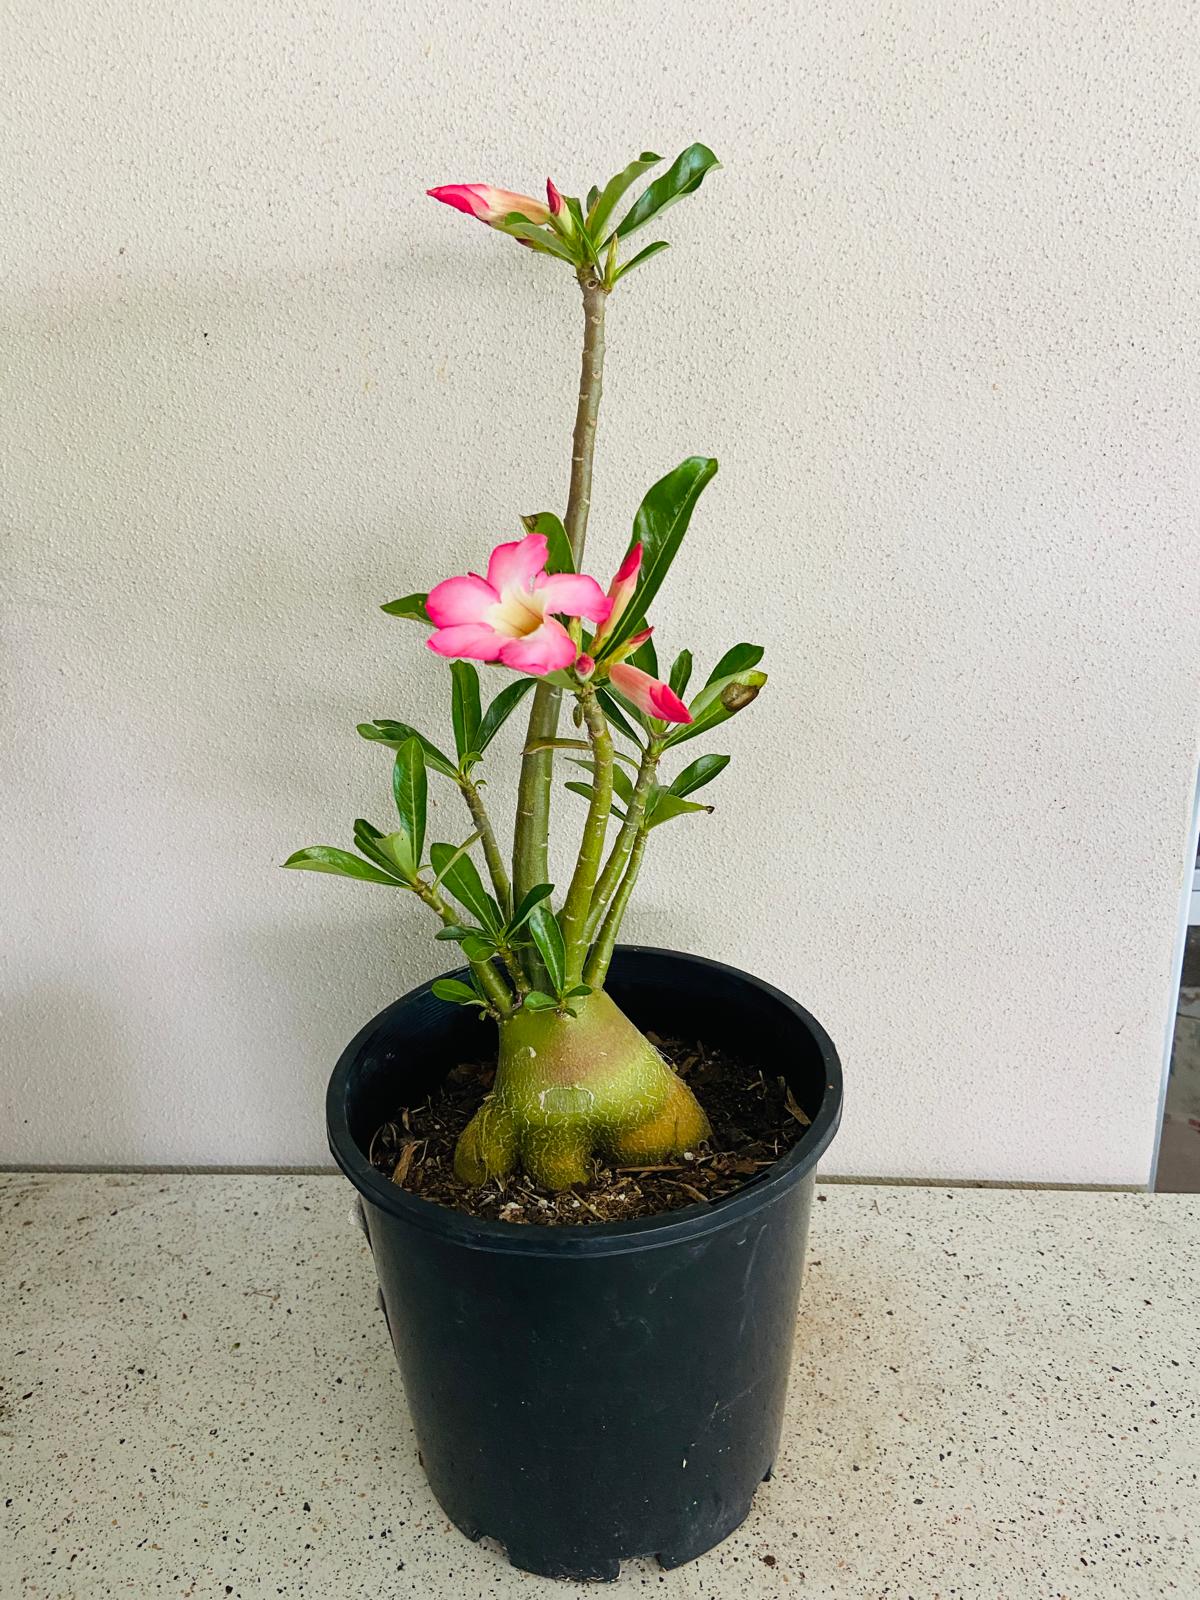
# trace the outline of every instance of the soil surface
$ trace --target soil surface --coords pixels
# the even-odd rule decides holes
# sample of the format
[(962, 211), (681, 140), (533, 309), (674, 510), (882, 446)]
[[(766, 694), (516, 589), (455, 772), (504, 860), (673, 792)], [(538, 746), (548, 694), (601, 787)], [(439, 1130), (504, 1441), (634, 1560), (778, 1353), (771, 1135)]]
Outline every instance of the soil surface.
[(521, 1172), (476, 1188), (462, 1183), (453, 1172), (455, 1142), (493, 1083), (496, 1062), (473, 1062), (454, 1067), (433, 1097), (419, 1105), (398, 1109), (394, 1117), (377, 1130), (370, 1148), (371, 1163), (390, 1180), (427, 1199), (480, 1218), (535, 1225), (583, 1225), (640, 1218), (723, 1197), (751, 1182), (798, 1141), (810, 1119), (796, 1103), (783, 1079), (704, 1045), (648, 1035), (694, 1091), (708, 1115), (713, 1130), (710, 1140), (666, 1165), (611, 1167), (597, 1161), (590, 1183), (559, 1192), (537, 1188)]

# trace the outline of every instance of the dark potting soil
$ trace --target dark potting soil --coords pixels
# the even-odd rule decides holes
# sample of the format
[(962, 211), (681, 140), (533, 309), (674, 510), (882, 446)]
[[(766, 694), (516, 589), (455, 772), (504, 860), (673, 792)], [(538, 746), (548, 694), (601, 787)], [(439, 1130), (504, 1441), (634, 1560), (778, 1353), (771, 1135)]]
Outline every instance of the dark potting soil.
[(559, 1192), (538, 1188), (521, 1173), (474, 1188), (454, 1175), (453, 1158), (457, 1140), (493, 1083), (496, 1062), (472, 1062), (455, 1067), (432, 1097), (418, 1106), (398, 1109), (393, 1119), (378, 1128), (370, 1148), (370, 1162), (387, 1178), (423, 1198), (480, 1218), (538, 1225), (576, 1225), (635, 1219), (722, 1197), (744, 1186), (778, 1159), (799, 1139), (810, 1119), (796, 1103), (784, 1080), (703, 1044), (649, 1036), (693, 1090), (709, 1117), (713, 1133), (707, 1142), (663, 1165), (610, 1167), (597, 1160), (590, 1182)]

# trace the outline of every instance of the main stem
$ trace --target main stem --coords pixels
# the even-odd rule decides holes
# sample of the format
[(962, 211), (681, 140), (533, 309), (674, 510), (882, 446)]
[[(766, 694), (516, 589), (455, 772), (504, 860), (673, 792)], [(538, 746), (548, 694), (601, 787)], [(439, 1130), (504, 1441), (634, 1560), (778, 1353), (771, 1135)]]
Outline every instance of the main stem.
[(613, 746), (607, 720), (593, 689), (585, 686), (579, 693), (579, 700), (591, 743), (593, 777), (590, 802), (577, 862), (559, 919), (566, 949), (566, 974), (568, 987), (578, 984), (581, 978), (588, 942), (586, 928), (593, 895), (601, 866), (612, 800)]
[[(580, 271), (585, 323), (579, 390), (573, 437), (572, 463), (565, 526), (577, 572), (580, 568), (586, 537), (591, 498), (593, 459), (602, 388), (604, 353), (604, 318), (607, 294), (592, 267)], [(548, 840), (553, 751), (532, 750), (523, 757), (518, 790), (513, 862), (514, 897), (517, 904), (532, 886), (548, 881)], [(525, 746), (529, 747), (555, 737), (558, 726), (561, 690), (541, 683), (534, 691)]]

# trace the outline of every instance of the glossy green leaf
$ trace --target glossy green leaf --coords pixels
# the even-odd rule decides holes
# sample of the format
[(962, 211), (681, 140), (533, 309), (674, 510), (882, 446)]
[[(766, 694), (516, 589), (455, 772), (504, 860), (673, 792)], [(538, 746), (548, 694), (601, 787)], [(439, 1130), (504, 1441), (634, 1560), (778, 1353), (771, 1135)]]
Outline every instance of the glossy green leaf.
[(420, 869), (420, 860), (414, 853), (409, 835), (404, 830), (398, 830), (383, 837), (380, 841), (381, 848), (387, 853), (391, 864), (391, 869), (410, 883), (417, 877)]
[(566, 991), (566, 998), (587, 996), (593, 992), (591, 986), (584, 984), (580, 984), (571, 988)]
[(466, 840), (455, 848), (440, 869), (435, 869), (434, 888), (440, 884), (448, 872), (452, 871), (460, 859), (466, 856), (470, 850), (479, 840), (481, 836), (480, 832), (476, 831), (469, 836)]
[(424, 849), (427, 805), (427, 779), (423, 749), (420, 740), (414, 737), (402, 743), (397, 751), (393, 771), (393, 792), (402, 830), (408, 839), (415, 867), (419, 867)]
[(469, 933), (461, 942), (461, 947), (465, 956), (469, 961), (476, 962), (486, 961), (496, 954), (496, 944), (492, 939), (484, 935), (476, 933)]
[(598, 187), (594, 185), (589, 188), (585, 203), (587, 212), (590, 216), (600, 195), (600, 191)]
[[(712, 730), (752, 702), (767, 681), (767, 674), (757, 670), (751, 670), (733, 675), (705, 688), (693, 701), (691, 707), (694, 722), (677, 727), (664, 742), (667, 748)], [(698, 703), (703, 699), (705, 705), (697, 711)]]
[(685, 693), (692, 674), (693, 662), (691, 652), (685, 649), (676, 658), (671, 668), (669, 676), (669, 686), (675, 694), (682, 697)]
[(765, 653), (763, 647), (747, 643), (738, 643), (726, 652), (718, 662), (707, 679), (706, 688), (719, 680), (756, 667)]
[(457, 780), (458, 775), (454, 763), (426, 738), (410, 725), (388, 719), (380, 719), (373, 722), (356, 725), (359, 735), (367, 740), (380, 743), (397, 750), (410, 739), (416, 739), (420, 744), (427, 765), (443, 775)]
[(430, 850), (430, 860), (442, 885), (451, 896), (473, 914), (479, 924), (489, 933), (498, 934), (503, 924), (503, 919), (496, 901), (484, 888), (478, 871), (469, 855), (461, 852), (461, 848), (442, 843), (434, 843)]
[(460, 764), (468, 755), (479, 751), (478, 739), (481, 723), (480, 683), (478, 670), (471, 661), (455, 660), (450, 664), (451, 678), (452, 718), (456, 749)]
[(614, 210), (633, 183), (646, 172), (661, 162), (662, 157), (652, 152), (643, 152), (640, 157), (610, 179), (594, 202), (589, 198), (587, 224), (593, 238), (600, 240)]
[(565, 946), (562, 933), (556, 917), (546, 901), (542, 901), (533, 911), (528, 922), (529, 931), (545, 966), (555, 993), (561, 995), (565, 982), (566, 960)]
[(434, 981), (431, 986), (431, 991), (434, 996), (444, 1001), (462, 1005), (481, 1005), (481, 999), (477, 991), (468, 984), (456, 979), (442, 978)]
[(479, 934), (480, 930), (460, 925), (452, 924), (445, 926), (434, 935), (435, 939), (440, 941), (459, 942), (470, 936)]
[(731, 758), (727, 755), (707, 754), (699, 758), (681, 771), (669, 785), (669, 792), (678, 797), (683, 797), (697, 790), (714, 779), (728, 765)]
[(553, 892), (553, 884), (545, 883), (533, 887), (525, 894), (508, 923), (505, 932), (510, 937), (520, 931), (536, 907)]
[(362, 855), (394, 877), (396, 871), (395, 862), (383, 846), (384, 835), (372, 825), (364, 819), (355, 819), (353, 831), (355, 845)]
[(552, 996), (538, 990), (532, 990), (524, 996), (523, 1008), (533, 1011), (540, 1010), (553, 1010), (558, 1008), (559, 1002)]
[(575, 567), (569, 539), (561, 520), (555, 513), (544, 512), (521, 517), (521, 521), (527, 533), (540, 534), (547, 538), (548, 554), (546, 570), (551, 573), (574, 573)]
[(576, 255), (566, 243), (548, 227), (539, 227), (517, 213), (511, 213), (505, 218), (491, 225), (511, 235), (540, 253), (548, 254), (572, 263), (576, 262)]
[(667, 171), (651, 183), (634, 204), (615, 230), (623, 240), (663, 210), (699, 187), (706, 175), (720, 165), (713, 152), (705, 146), (696, 142), (683, 151)]
[(536, 679), (528, 677), (518, 679), (499, 692), (491, 702), (481, 720), (477, 734), (476, 752), (482, 754), (525, 695), (535, 687)]
[(613, 277), (614, 285), (618, 282), (628, 273), (670, 247), (667, 241), (655, 241), (633, 256), (619, 268)]
[(646, 494), (635, 517), (630, 547), (640, 541), (644, 547), (640, 579), (631, 602), (601, 649), (601, 658), (611, 655), (613, 649), (639, 631), (677, 553), (700, 495), (716, 473), (718, 464), (715, 459), (696, 456), (688, 458), (657, 482)]
[(597, 690), (597, 696), (609, 722), (631, 741), (641, 749), (643, 742), (631, 724), (622, 706), (616, 699), (612, 691), (603, 687)]
[(664, 789), (659, 789), (652, 798), (647, 814), (647, 828), (651, 829), (679, 816), (692, 813), (711, 812), (714, 807), (683, 799)]
[(314, 846), (297, 851), (282, 864), (286, 868), (322, 872), (393, 887), (404, 887), (394, 875), (390, 875), (374, 865), (347, 851), (327, 846)]
[(386, 614), (423, 623), (428, 626), (433, 625), (426, 609), (427, 593), (421, 592), (412, 594), (382, 605), (380, 609)]

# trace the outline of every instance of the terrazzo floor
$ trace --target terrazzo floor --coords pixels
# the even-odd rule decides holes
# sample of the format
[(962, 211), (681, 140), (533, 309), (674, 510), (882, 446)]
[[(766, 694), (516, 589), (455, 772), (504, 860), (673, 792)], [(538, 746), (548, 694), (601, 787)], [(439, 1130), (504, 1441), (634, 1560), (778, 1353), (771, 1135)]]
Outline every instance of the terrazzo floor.
[[(677, 1597), (835, 1596), (853, 1600), (1195, 1600), (1200, 1594), (1199, 1197), (1168, 1195), (907, 1188), (829, 1184), (818, 1190), (782, 1456), (744, 1528), (717, 1551), (671, 1573), (636, 1561), (599, 1594)], [(363, 1239), (348, 1221), (350, 1190), (341, 1177), (1, 1175), (0, 1196), (0, 1596), (10, 1600), (89, 1600), (100, 1596), (261, 1597), (536, 1600), (585, 1587), (515, 1573), (497, 1548), (468, 1543), (438, 1511), (420, 1469)]]

